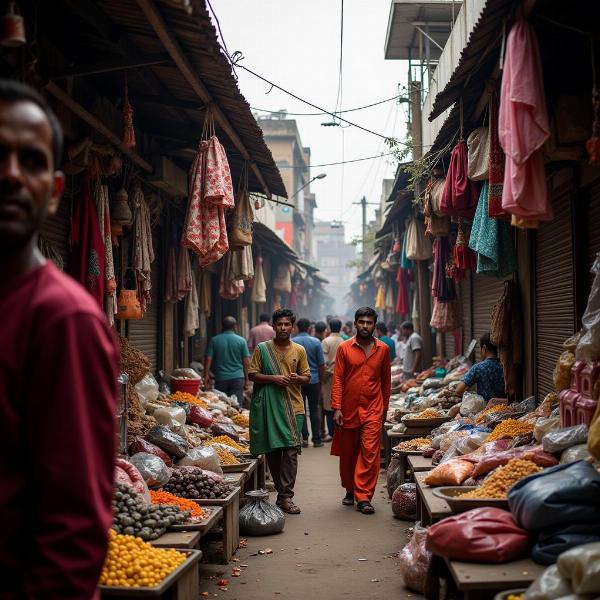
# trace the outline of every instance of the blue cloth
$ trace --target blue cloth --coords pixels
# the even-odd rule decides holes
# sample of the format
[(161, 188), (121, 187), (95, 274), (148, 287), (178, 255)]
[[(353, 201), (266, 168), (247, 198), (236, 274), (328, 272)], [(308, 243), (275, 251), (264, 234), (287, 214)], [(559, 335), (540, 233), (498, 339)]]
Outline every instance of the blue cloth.
[(232, 331), (227, 331), (213, 337), (209, 342), (206, 352), (206, 356), (212, 359), (211, 369), (215, 376), (215, 380), (221, 382), (236, 379), (244, 379), (243, 359), (250, 356), (246, 340)]
[(394, 341), (389, 336), (385, 335), (380, 337), (379, 340), (383, 342), (389, 347), (390, 351), (390, 360), (393, 361), (396, 357), (396, 347)]
[(463, 381), (469, 388), (477, 383), (477, 393), (483, 397), (487, 402), (493, 397), (504, 397), (505, 391), (505, 384), (502, 366), (500, 362), (497, 358), (488, 358), (483, 361), (475, 364), (471, 368), (464, 377)]
[(319, 368), (324, 365), (324, 356), (320, 340), (311, 336), (304, 331), (293, 338), (294, 342), (304, 347), (306, 352), (311, 373), (310, 384), (318, 383), (320, 382), (319, 373)]

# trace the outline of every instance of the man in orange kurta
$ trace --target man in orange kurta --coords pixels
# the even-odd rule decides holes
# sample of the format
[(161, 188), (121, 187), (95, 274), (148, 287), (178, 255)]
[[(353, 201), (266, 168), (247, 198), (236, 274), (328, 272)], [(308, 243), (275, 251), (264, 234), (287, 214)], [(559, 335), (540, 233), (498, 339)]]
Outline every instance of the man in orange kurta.
[(331, 454), (340, 457), (340, 472), (342, 485), (347, 491), (342, 503), (346, 505), (353, 505), (356, 499), (358, 510), (365, 514), (375, 513), (371, 502), (379, 476), (381, 433), (389, 402), (391, 383), (390, 357), (388, 346), (373, 336), (378, 314), (369, 306), (357, 310), (355, 316), (356, 336), (342, 343), (337, 350), (331, 398), (336, 427)]

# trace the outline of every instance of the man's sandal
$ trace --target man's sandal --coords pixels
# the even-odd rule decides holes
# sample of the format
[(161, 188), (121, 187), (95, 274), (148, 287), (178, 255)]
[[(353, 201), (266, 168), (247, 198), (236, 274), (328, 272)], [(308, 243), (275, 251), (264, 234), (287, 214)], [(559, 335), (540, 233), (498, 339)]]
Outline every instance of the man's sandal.
[(287, 514), (301, 514), (301, 509), (296, 505), (294, 503), (291, 499), (285, 499), (282, 501), (277, 501), (276, 505)]
[(355, 502), (354, 496), (353, 494), (347, 493), (343, 499), (342, 500), (342, 504), (345, 506), (350, 506), (354, 505), (354, 500)]
[(374, 508), (369, 501), (362, 501), (357, 503), (357, 510), (361, 512), (363, 514), (374, 514), (375, 510)]

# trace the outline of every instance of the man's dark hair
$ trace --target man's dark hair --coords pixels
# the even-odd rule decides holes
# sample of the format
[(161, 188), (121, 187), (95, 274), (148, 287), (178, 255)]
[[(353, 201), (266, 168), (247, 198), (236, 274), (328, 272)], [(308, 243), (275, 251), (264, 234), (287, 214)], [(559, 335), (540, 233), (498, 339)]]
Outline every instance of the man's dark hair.
[(329, 322), (329, 326), (331, 330), (332, 333), (339, 333), (341, 330), (342, 324), (341, 320), (337, 319), (331, 319)]
[(373, 308), (369, 307), (360, 307), (355, 313), (355, 322), (361, 317), (368, 317), (373, 318), (376, 323), (378, 317), (377, 313)]
[(39, 92), (30, 86), (14, 80), (6, 79), (0, 79), (0, 101), (12, 103), (19, 102), (30, 102), (38, 106), (45, 115), (52, 131), (52, 151), (54, 164), (54, 168), (57, 169), (62, 161), (63, 145), (63, 133), (61, 125), (56, 116), (45, 100)]
[(222, 328), (226, 331), (233, 330), (237, 324), (237, 323), (236, 319), (232, 316), (225, 316), (222, 321)]
[(387, 325), (388, 331), (395, 331), (397, 328), (397, 326), (395, 322), (391, 322), (390, 320)]
[(259, 315), (259, 320), (262, 324), (262, 322), (267, 322), (267, 324), (270, 320), (270, 318), (268, 314), (267, 313), (263, 313)]
[(309, 330), (310, 326), (310, 321), (306, 318), (299, 318), (296, 324), (299, 332), (306, 332)]
[(492, 343), (490, 337), (490, 333), (486, 332), (480, 337), (479, 342), (481, 347), (485, 346), (488, 351), (496, 355), (498, 351), (497, 346)]
[(346, 328), (347, 327), (353, 328), (354, 324), (352, 321), (346, 321), (345, 324)]
[(289, 318), (292, 324), (294, 324), (296, 320), (295, 314), (289, 309), (279, 309), (274, 311), (272, 315), (272, 322), (274, 326), (280, 318)]
[(414, 331), (414, 327), (412, 322), (408, 321), (406, 321), (402, 323), (401, 328), (404, 329), (408, 329), (412, 331)]
[(384, 335), (387, 335), (388, 331), (388, 329), (384, 322), (378, 322), (376, 325), (376, 330), (380, 332)]
[(315, 332), (320, 333), (324, 333), (327, 328), (327, 323), (326, 323), (322, 321), (317, 321), (315, 325)]

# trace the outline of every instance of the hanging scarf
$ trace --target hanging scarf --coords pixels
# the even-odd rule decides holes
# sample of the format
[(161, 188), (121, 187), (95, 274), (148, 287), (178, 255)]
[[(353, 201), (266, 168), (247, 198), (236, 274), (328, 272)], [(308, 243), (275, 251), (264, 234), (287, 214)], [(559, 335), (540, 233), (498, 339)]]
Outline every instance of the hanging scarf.
[(432, 284), (432, 296), (442, 302), (449, 302), (456, 299), (456, 288), (453, 280), (448, 278), (446, 272), (446, 266), (450, 260), (452, 253), (449, 240), (446, 236), (434, 239), (434, 262)]
[(208, 271), (202, 271), (200, 277), (199, 306), (199, 312), (206, 316), (211, 316), (211, 279), (210, 275)]
[(102, 230), (105, 249), (105, 297), (104, 308), (107, 319), (110, 325), (114, 325), (117, 308), (117, 297), (116, 293), (117, 285), (115, 275), (110, 220), (110, 213), (108, 187), (97, 182), (94, 188), (94, 195), (100, 228)]
[(400, 265), (404, 269), (414, 269), (414, 262), (408, 259), (406, 255), (406, 230), (402, 238), (402, 245)]
[(490, 152), (488, 177), (489, 181), (488, 208), (488, 214), (490, 218), (503, 217), (509, 215), (502, 208), (502, 199), (504, 180), (505, 162), (506, 158), (498, 137), (498, 109), (496, 95), (492, 94), (489, 105), (490, 119)]
[(408, 290), (411, 272), (398, 266), (396, 278), (396, 282), (398, 287), (397, 302), (396, 300), (395, 312), (401, 316), (408, 315), (410, 311)]
[(263, 268), (263, 257), (258, 257), (256, 261), (255, 273), (251, 296), (251, 302), (258, 303), (266, 303), (266, 285)]
[(70, 241), (72, 252), (69, 264), (69, 273), (97, 300), (100, 307), (104, 310), (105, 282), (105, 253), (104, 238), (95, 208), (88, 177), (84, 177), (81, 184), (80, 196), (75, 209), (70, 236)]
[(181, 247), (180, 246), (177, 263), (176, 288), (176, 294), (177, 302), (181, 300), (192, 290), (192, 273), (190, 257), (187, 248)]
[(191, 272), (192, 284), (190, 292), (186, 298), (185, 307), (185, 312), (184, 333), (186, 337), (192, 337), (200, 326), (199, 311), (199, 303), (196, 279), (193, 271)]
[(472, 218), (476, 208), (480, 187), (479, 183), (471, 181), (467, 176), (468, 168), (468, 148), (465, 140), (460, 140), (452, 150), (449, 167), (446, 179), (441, 202), (441, 208), (444, 213), (449, 216)]
[(169, 251), (167, 260), (165, 281), (164, 300), (167, 303), (175, 303), (178, 301), (177, 294), (177, 262), (176, 249), (172, 245)]
[(146, 312), (151, 302), (151, 264), (155, 258), (153, 248), (150, 213), (142, 191), (137, 185), (133, 192), (132, 201), (134, 205), (133, 240), (133, 266), (136, 271), (138, 283), (138, 295), (142, 311)]
[(376, 299), (375, 304), (375, 308), (380, 310), (384, 310), (385, 308), (385, 292), (384, 287), (383, 285), (379, 285), (377, 289)]

